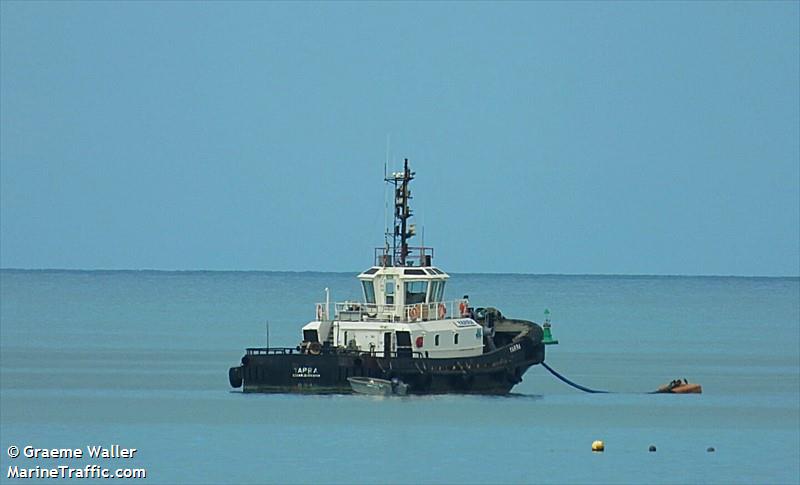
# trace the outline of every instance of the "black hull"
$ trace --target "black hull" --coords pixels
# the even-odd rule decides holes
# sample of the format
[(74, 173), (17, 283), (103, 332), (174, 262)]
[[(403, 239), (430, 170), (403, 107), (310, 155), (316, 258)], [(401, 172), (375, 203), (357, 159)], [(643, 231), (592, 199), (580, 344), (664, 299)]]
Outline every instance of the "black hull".
[(541, 338), (541, 330), (537, 324), (536, 331), (525, 334), (494, 350), (475, 357), (436, 359), (403, 356), (337, 351), (324, 351), (319, 355), (298, 352), (293, 349), (248, 349), (248, 353), (242, 359), (242, 365), (230, 369), (229, 376), (232, 387), (242, 387), (244, 392), (313, 393), (352, 393), (347, 377), (357, 376), (375, 377), (385, 379), (399, 378), (409, 386), (409, 394), (426, 394), (460, 393), (469, 394), (507, 394), (522, 378), (527, 369), (544, 361), (545, 353)]

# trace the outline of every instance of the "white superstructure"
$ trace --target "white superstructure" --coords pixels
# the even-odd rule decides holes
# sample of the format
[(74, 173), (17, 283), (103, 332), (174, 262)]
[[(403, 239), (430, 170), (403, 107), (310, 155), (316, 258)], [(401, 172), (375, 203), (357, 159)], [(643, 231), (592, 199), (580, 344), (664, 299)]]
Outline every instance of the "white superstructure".
[(403, 356), (446, 358), (476, 356), (483, 353), (485, 329), (473, 319), (468, 301), (464, 299), (444, 301), (444, 293), (448, 275), (432, 264), (433, 249), (429, 247), (410, 247), (406, 241), (415, 235), (415, 225), (407, 223), (412, 214), (408, 202), (411, 197), (409, 183), (414, 177), (405, 160), (404, 171), (393, 173), (384, 180), (394, 186), (394, 228), (386, 233), (387, 243), (385, 247), (375, 249), (375, 265), (358, 275), (363, 292), (361, 301), (335, 303), (333, 310), (328, 303), (316, 305), (316, 319), (303, 327), (303, 346), (317, 353), (322, 345), (383, 354), (388, 357)]
[(391, 356), (409, 354), (420, 357), (439, 358), (462, 357), (480, 355), (483, 351), (483, 327), (471, 318), (468, 300), (463, 299), (444, 301), (444, 291), (448, 275), (436, 267), (430, 266), (381, 267), (375, 266), (363, 272), (358, 277), (362, 284), (363, 298), (360, 302), (348, 301), (334, 304), (332, 315), (328, 315), (330, 309), (323, 303), (317, 304), (317, 318), (303, 327), (304, 341), (308, 343), (318, 341), (332, 346), (379, 353), (389, 352)]

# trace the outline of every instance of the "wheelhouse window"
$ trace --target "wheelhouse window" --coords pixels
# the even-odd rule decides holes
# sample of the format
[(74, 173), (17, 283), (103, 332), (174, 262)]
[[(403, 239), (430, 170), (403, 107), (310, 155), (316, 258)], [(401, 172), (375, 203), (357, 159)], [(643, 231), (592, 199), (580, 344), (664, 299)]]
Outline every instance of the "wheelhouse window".
[(405, 304), (408, 305), (422, 303), (426, 302), (425, 301), (428, 289), (428, 281), (413, 281), (405, 283)]
[(362, 281), (363, 288), (365, 301), (368, 304), (376, 304), (375, 297), (374, 285), (372, 281)]
[(443, 301), (444, 293), (444, 289), (445, 281), (431, 281), (431, 293), (430, 302), (439, 302)]
[(394, 301), (395, 285), (394, 280), (388, 279), (385, 283), (385, 304), (389, 305), (393, 305)]

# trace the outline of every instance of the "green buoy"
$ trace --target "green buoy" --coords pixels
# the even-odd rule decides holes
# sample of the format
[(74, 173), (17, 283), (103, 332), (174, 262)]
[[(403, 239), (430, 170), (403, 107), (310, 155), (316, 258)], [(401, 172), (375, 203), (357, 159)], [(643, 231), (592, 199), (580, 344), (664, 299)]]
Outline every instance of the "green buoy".
[(558, 344), (558, 340), (553, 339), (551, 331), (550, 317), (550, 313), (549, 309), (545, 309), (544, 313), (545, 317), (545, 320), (542, 326), (543, 332), (542, 344), (549, 345)]

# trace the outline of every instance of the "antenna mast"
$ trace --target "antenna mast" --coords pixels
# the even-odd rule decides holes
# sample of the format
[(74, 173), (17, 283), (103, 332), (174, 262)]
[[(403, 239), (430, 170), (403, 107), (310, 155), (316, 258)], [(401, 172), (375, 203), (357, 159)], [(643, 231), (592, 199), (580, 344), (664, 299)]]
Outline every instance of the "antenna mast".
[[(386, 186), (384, 186), (384, 246), (388, 251), (388, 238), (389, 234), (388, 225), (388, 204)], [(388, 180), (388, 165), (390, 149), (390, 136), (388, 133), (387, 136), (386, 157), (384, 164), (384, 180)]]
[(408, 167), (408, 160), (407, 157), (404, 161), (403, 171), (392, 173), (390, 177), (386, 177), (385, 181), (394, 185), (394, 200), (395, 204), (394, 219), (394, 230), (392, 234), (393, 245), (392, 254), (394, 259), (393, 264), (399, 266), (406, 266), (409, 253), (408, 241), (415, 233), (415, 229), (414, 225), (408, 223), (408, 219), (412, 216), (412, 212), (409, 207), (408, 202), (411, 198), (411, 194), (409, 188), (409, 183), (414, 177), (414, 172), (410, 171)]

